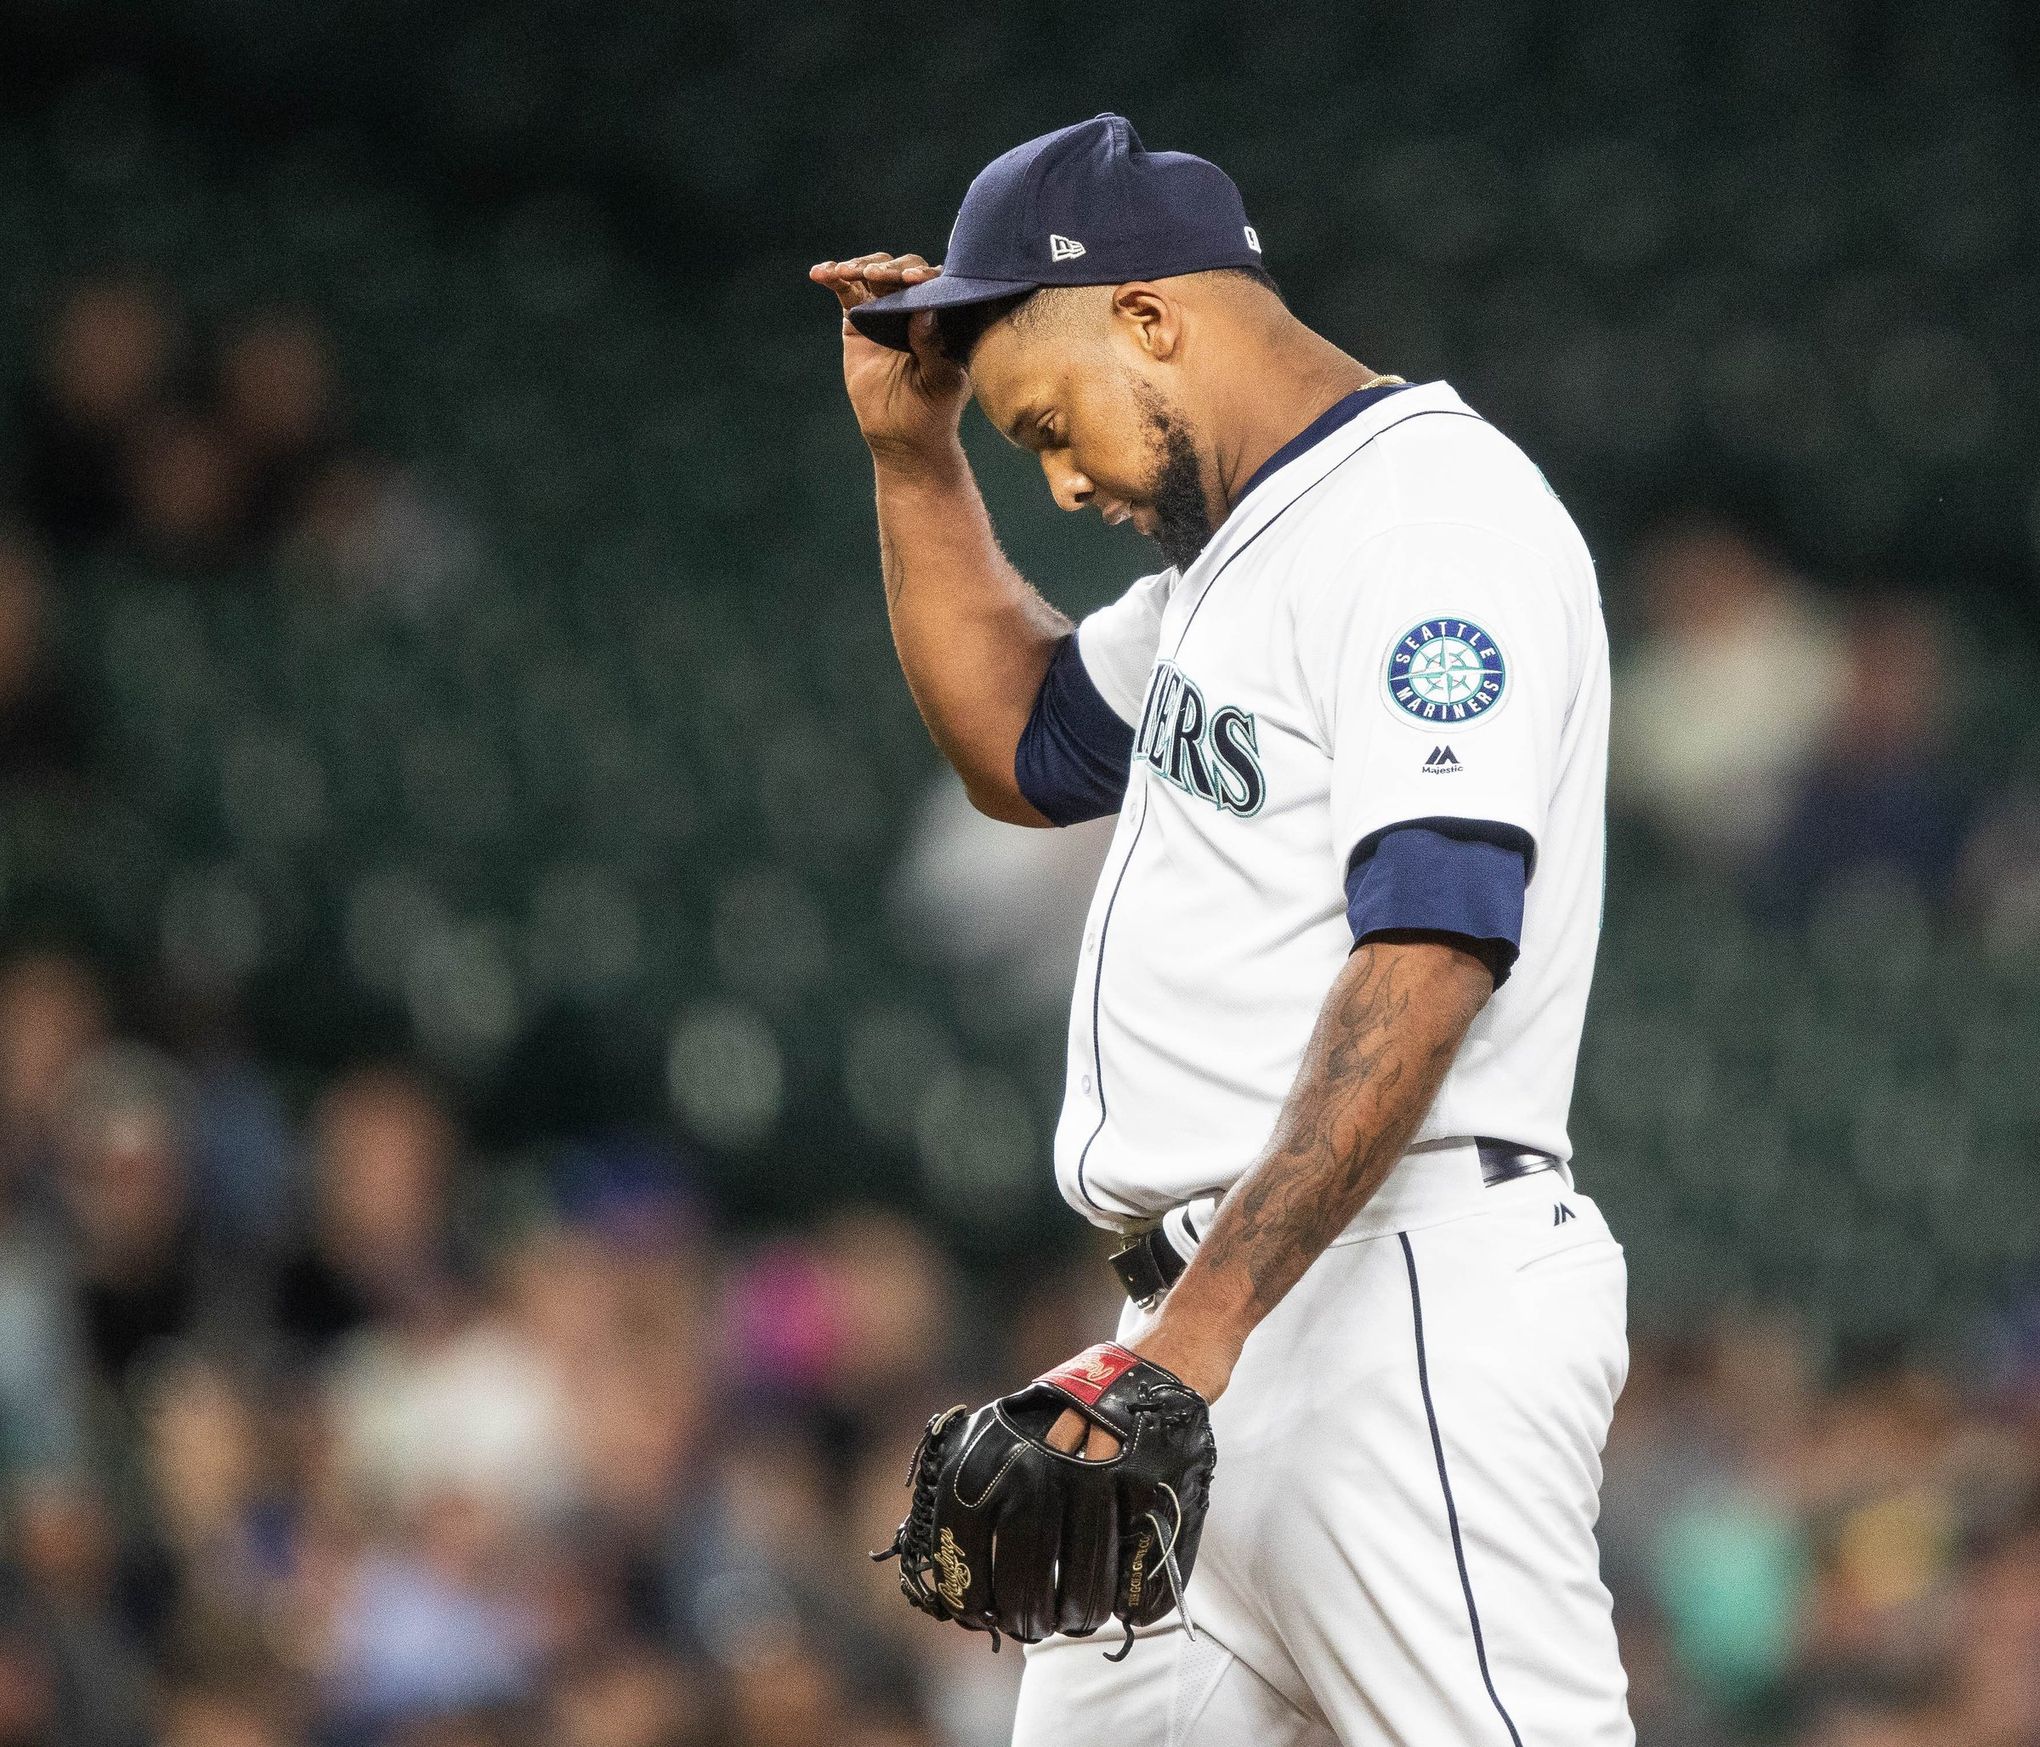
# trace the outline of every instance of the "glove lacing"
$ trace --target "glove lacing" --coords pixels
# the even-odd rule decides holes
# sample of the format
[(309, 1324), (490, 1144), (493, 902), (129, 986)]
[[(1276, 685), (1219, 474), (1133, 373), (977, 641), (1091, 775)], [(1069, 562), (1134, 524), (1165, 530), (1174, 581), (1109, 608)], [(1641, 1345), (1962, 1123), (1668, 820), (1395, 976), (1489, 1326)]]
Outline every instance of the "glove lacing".
[[(1161, 1568), (1168, 1580), (1174, 1605), (1181, 1617), (1186, 1634), (1191, 1641), (1196, 1642), (1197, 1632), (1185, 1598), (1185, 1586), (1175, 1554), (1176, 1545), (1180, 1537), (1183, 1513), (1180, 1500), (1173, 1487), (1161, 1481), (1161, 1490), (1167, 1494), (1174, 1520), (1172, 1525), (1165, 1526), (1154, 1510), (1145, 1513), (1144, 1520), (1152, 1525), (1161, 1544), (1160, 1557)], [(1130, 1652), (1135, 1640), (1135, 1631), (1129, 1618), (1121, 1616), (1124, 1638), (1118, 1650), (1104, 1652), (1106, 1660), (1116, 1663), (1123, 1661)]]

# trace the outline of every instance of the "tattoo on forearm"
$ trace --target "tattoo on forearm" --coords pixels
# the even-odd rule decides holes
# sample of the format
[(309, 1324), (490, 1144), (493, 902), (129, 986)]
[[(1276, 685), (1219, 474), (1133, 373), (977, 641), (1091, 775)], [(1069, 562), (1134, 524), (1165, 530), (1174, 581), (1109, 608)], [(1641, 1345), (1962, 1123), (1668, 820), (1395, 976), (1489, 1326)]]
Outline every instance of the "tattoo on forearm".
[[(1256, 1322), (1276, 1304), (1372, 1194), (1409, 1143), (1486, 995), (1486, 974), (1475, 961), (1444, 946), (1369, 945), (1349, 958), (1317, 1023), (1302, 1067), (1266, 1152), (1227, 1195), (1196, 1260), (1229, 1302), (1244, 1303)], [(1452, 954), (1441, 977), (1438, 953)]]

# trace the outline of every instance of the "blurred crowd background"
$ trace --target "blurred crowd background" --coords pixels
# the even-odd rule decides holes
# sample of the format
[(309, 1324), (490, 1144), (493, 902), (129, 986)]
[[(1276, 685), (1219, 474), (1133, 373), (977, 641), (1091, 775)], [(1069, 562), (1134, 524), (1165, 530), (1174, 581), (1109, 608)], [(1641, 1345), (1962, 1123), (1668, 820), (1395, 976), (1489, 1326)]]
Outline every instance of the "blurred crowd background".
[[(1374, 367), (1449, 379), (1536, 455), (1596, 547), (1619, 666), (1607, 929), (1576, 1105), (1577, 1170), (1629, 1246), (1637, 1361), (1610, 1452), (1605, 1544), (1646, 1747), (2034, 1747), (2040, 1740), (2040, 552), (2040, 28), (2016, 1), (1416, 0), (1114, 15), (1068, 6), (759, 8), (480, 0), (3, 0), (0, 34), (0, 1747), (994, 1747), (1018, 1664), (909, 1614), (862, 1552), (888, 1539), (909, 1446), (930, 1408), (1004, 1390), (1102, 1333), (1115, 1307), (1096, 1244), (1054, 1200), (1047, 1162), (1070, 966), (1098, 833), (1023, 834), (977, 821), (939, 771), (891, 661), (862, 466), (810, 261), (883, 245), (936, 253), (969, 174), (1006, 145), (1106, 107), (1230, 167), (1299, 311)], [(1055, 517), (1028, 464), (971, 433), (1008, 549), (1061, 605), (1083, 611), (1151, 565), (1139, 542)]]

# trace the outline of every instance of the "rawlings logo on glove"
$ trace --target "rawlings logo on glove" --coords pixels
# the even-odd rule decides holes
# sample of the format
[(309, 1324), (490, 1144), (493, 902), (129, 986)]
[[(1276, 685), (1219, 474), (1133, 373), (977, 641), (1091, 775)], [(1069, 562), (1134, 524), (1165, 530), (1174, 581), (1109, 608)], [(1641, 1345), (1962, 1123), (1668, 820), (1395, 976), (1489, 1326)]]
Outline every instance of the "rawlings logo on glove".
[(935, 1588), (938, 1599), (952, 1609), (961, 1609), (971, 1580), (971, 1572), (957, 1548), (952, 1530), (944, 1527), (932, 1560), (940, 1576)]
[[(1114, 1342), (1091, 1348), (1017, 1392), (972, 1412), (959, 1405), (931, 1418), (910, 1468), (911, 1506), (890, 1547), (873, 1557), (901, 1559), (901, 1590), (916, 1608), (969, 1629), (1034, 1642), (1055, 1633), (1086, 1636), (1116, 1617), (1126, 1633), (1115, 1660), (1130, 1650), (1135, 1628), (1152, 1624), (1181, 1604), (1204, 1520), (1216, 1455), (1206, 1402), (1173, 1374)], [(1054, 1421), (1072, 1407), (1119, 1442), (1118, 1453), (1102, 1461), (1066, 1454), (1045, 1442)]]

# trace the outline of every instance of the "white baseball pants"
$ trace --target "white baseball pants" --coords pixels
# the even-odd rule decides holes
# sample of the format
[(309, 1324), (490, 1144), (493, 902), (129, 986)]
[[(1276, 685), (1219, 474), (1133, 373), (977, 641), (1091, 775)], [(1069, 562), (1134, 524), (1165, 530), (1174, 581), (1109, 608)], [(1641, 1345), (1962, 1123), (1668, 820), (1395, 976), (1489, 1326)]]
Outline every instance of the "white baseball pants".
[[(1188, 1596), (1194, 1642), (1175, 1616), (1142, 1635), (1123, 1664), (1103, 1659), (1120, 1634), (1054, 1639), (1028, 1650), (1014, 1747), (1634, 1747), (1626, 1691), (1594, 1536), (1604, 1440), (1627, 1367), (1625, 1259), (1596, 1206), (1554, 1171), (1483, 1189), (1472, 1179), (1400, 1202), (1420, 1222), (1383, 1230), (1400, 1209), (1392, 1195), (1323, 1256), (1252, 1337), (1214, 1416), (1218, 1461), (1210, 1510)], [(1119, 1336), (1136, 1340), (1146, 1317), (1130, 1306)]]

